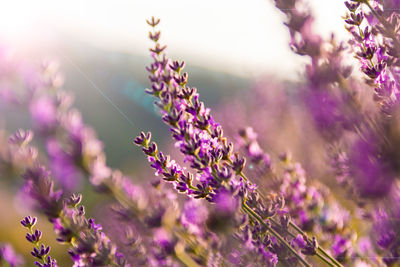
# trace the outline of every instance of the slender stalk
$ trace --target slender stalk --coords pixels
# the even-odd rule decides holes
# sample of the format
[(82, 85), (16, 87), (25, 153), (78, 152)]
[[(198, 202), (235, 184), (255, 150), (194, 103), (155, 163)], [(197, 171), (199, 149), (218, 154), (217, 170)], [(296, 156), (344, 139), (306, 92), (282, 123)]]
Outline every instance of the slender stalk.
[[(44, 264), (48, 263), (46, 261), (46, 257), (42, 257), (38, 260), (40, 260), (40, 263)], [(39, 242), (35, 242), (32, 244), (34, 244), (36, 248), (40, 251), (40, 246)], [(33, 227), (29, 227), (28, 229), (30, 234), (32, 235), (34, 232), (32, 228)]]
[[(264, 226), (285, 246), (295, 255), (304, 266), (312, 266), (304, 260), (291, 246), (291, 245), (286, 242), (282, 236), (264, 222), (263, 218), (260, 216), (244, 203), (242, 205), (243, 210), (247, 213), (253, 218), (260, 222)], [(317, 255), (330, 266), (335, 266), (327, 260), (321, 255)], [(166, 123), (173, 129), (178, 129), (177, 125), (172, 123)], [(241, 171), (239, 174), (244, 180), (248, 180), (246, 176)], [(211, 130), (207, 128), (202, 130), (206, 131), (210, 136), (212, 135)], [(229, 158), (225, 160), (232, 166), (233, 164), (232, 160)], [(164, 110), (169, 114), (169, 107), (166, 107), (164, 103)], [(211, 174), (218, 182), (218, 178), (213, 171)], [(196, 160), (201, 163), (201, 159), (195, 153)], [(194, 107), (191, 100), (188, 101), (188, 106)], [(157, 57), (160, 62), (161, 59), (161, 55), (157, 53)], [(158, 44), (158, 40), (155, 40), (156, 47)], [(157, 152), (154, 156), (158, 160)], [(147, 144), (142, 147), (148, 148)], [(185, 136), (187, 142), (189, 137)], [(177, 73), (179, 74), (179, 69)], [(158, 98), (160, 96), (155, 96)], [(164, 169), (164, 167), (161, 168)]]
[[(339, 262), (333, 257), (328, 254), (322, 247), (318, 246), (318, 250), (333, 262), (337, 266), (343, 267), (341, 266), (343, 265)], [(297, 231), (302, 235), (306, 234), (294, 223), (290, 221), (290, 225)], [(320, 257), (321, 259), (323, 258), (321, 257)], [(310, 238), (309, 240), (311, 241)]]
[[(285, 241), (283, 237), (281, 237), (279, 233), (278, 233), (264, 222), (264, 220), (255, 212), (249, 207), (248, 207), (246, 203), (243, 203), (242, 206), (244, 211), (250, 215), (263, 225), (263, 226), (267, 228), (270, 233), (274, 236), (294, 254), (304, 266), (311, 267), (311, 265), (306, 261), (294, 250), (292, 246)], [(329, 266), (333, 266), (335, 265), (331, 265)]]
[[(330, 259), (334, 264), (335, 265), (331, 265), (333, 264), (329, 262), (328, 264), (331, 266), (336, 266), (342, 267), (342, 266), (335, 258), (331, 256), (322, 248), (318, 246), (318, 249), (325, 257), (324, 257), (320, 254), (317, 252), (316, 256), (320, 258), (322, 260), (327, 263), (326, 257)], [(290, 226), (292, 227), (298, 232), (302, 235), (306, 234), (301, 230), (301, 228), (297, 226), (294, 222), (290, 221)], [(245, 180), (247, 181), (248, 179), (242, 171), (239, 175)], [(271, 218), (271, 221), (277, 225), (279, 226), (279, 225), (276, 221)], [(296, 237), (293, 234), (288, 231), (288, 232), (292, 237)], [(264, 198), (261, 193), (257, 190), (260, 195), (260, 196)], [(311, 239), (308, 240), (311, 241)]]

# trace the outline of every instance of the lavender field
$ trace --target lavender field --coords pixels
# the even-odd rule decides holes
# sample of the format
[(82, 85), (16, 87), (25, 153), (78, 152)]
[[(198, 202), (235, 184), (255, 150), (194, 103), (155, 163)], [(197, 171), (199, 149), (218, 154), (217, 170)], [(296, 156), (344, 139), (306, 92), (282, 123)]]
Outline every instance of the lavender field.
[[(204, 9), (212, 23), (204, 24), (205, 31), (215, 23), (216, 37), (233, 33), (238, 43), (227, 43), (221, 48), (214, 41), (194, 40), (193, 47), (173, 48), (197, 31), (185, 31), (185, 14), (181, 20), (182, 28), (170, 27), (178, 16), (160, 12), (168, 1), (155, 8), (155, 12), (133, 28), (148, 31), (146, 57), (121, 48), (113, 50), (69, 40), (68, 36), (59, 39), (61, 44), (33, 49), (33, 43), (10, 42), (0, 26), (0, 266), (75, 266), (382, 266), (400, 266), (400, 0), (347, 0), (339, 4), (343, 9), (340, 28), (322, 32), (324, 17), (314, 0), (265, 0), (271, 8), (263, 17), (278, 18), (289, 56), (282, 56), (281, 38), (267, 29), (258, 32), (271, 46), (258, 50), (248, 46), (241, 55), (230, 52), (244, 44), (246, 29), (242, 32), (239, 24), (229, 28), (221, 27), (239, 4), (233, 0), (232, 9), (216, 14), (209, 5)], [(250, 2), (239, 19), (254, 19), (254, 24), (264, 24)], [(270, 68), (263, 70), (262, 59), (271, 53)], [(185, 3), (179, 3), (178, 13), (186, 10)], [(191, 48), (197, 52), (183, 60)], [(11, 23), (9, 34), (18, 26)], [(244, 62), (252, 62), (252, 68), (247, 68)], [(178, 8), (172, 0), (170, 10)], [(225, 49), (232, 57), (223, 57)], [(189, 61), (203, 62), (198, 66)], [(89, 24), (78, 27), (90, 29)], [(106, 45), (115, 45), (111, 39)]]

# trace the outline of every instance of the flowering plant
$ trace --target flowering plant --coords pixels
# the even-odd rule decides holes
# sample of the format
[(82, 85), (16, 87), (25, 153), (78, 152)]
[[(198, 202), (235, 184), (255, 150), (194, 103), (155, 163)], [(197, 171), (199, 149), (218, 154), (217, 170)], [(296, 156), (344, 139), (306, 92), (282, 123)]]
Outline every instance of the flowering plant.
[[(347, 44), (331, 39), (326, 41), (312, 30), (313, 17), (301, 0), (275, 0), (276, 7), (285, 14), (290, 37), (290, 48), (298, 55), (308, 58), (303, 80), (295, 85), (296, 92), (290, 96), (283, 84), (274, 86), (282, 100), (279, 105), (283, 112), (294, 111), (291, 120), (287, 119), (288, 128), (296, 130), (296, 121), (302, 120), (315, 141), (305, 145), (323, 152), (324, 157), (306, 153), (304, 146), (299, 145), (301, 154), (275, 153), (276, 146), (271, 142), (282, 134), (254, 124), (244, 116), (232, 118), (232, 103), (218, 110), (215, 117), (200, 98), (199, 90), (189, 86), (187, 73), (183, 71), (185, 63), (169, 59), (160, 41), (161, 33), (157, 29), (160, 19), (151, 18), (149, 38), (154, 44), (150, 51), (153, 61), (147, 68), (151, 87), (145, 91), (152, 96), (164, 122), (168, 127), (175, 145), (168, 157), (153, 140), (151, 132), (142, 132), (133, 141), (141, 148), (158, 179), (137, 184), (121, 171), (108, 166), (102, 144), (93, 128), (85, 124), (79, 111), (73, 107), (73, 96), (62, 89), (62, 77), (53, 64), (45, 64), (37, 69), (4, 61), (0, 80), (9, 86), (0, 91), (5, 103), (22, 108), (27, 107), (34, 130), (18, 130), (7, 139), (5, 131), (0, 131), (0, 168), (2, 176), (13, 178), (10, 183), (19, 185), (19, 197), (29, 202), (29, 209), (50, 221), (57, 241), (65, 246), (73, 266), (321, 266), (393, 266), (400, 263), (400, 228), (397, 223), (400, 218), (400, 152), (400, 111), (399, 107), (400, 69), (400, 3), (396, 0), (349, 0), (344, 3), (348, 11), (343, 21), (352, 39)], [(34, 246), (31, 252), (37, 266), (59, 266), (42, 239), (42, 232), (34, 228), (38, 219), (27, 215), (21, 222), (28, 232), (25, 238)], [(94, 216), (86, 216), (81, 194), (75, 194), (85, 182), (108, 201), (105, 209), (100, 212), (101, 224), (95, 223)], [(251, 110), (250, 116), (281, 116), (270, 94), (263, 94), (265, 84), (249, 90), (249, 101), (264, 105), (260, 111)], [(23, 266), (23, 261), (7, 243), (0, 243), (0, 261), (13, 266)], [(343, 57), (351, 52), (357, 60), (356, 68), (344, 63)], [(307, 173), (308, 167), (317, 169), (319, 163), (323, 170)], [(364, 78), (360, 80), (353, 69), (359, 69)], [(34, 137), (40, 140), (39, 146), (33, 146)], [(228, 118), (219, 123), (217, 117)], [(274, 137), (265, 139), (267, 133)], [(13, 86), (22, 90), (10, 90)]]

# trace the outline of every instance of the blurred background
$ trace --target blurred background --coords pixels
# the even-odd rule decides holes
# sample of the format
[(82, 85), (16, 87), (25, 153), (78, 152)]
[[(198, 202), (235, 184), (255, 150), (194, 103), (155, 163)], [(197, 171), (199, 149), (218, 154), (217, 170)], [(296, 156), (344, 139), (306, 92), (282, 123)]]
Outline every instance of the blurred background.
[[(2, 1), (0, 12), (0, 48), (13, 57), (38, 65), (43, 60), (57, 60), (65, 79), (63, 88), (75, 94), (75, 106), (81, 111), (84, 121), (96, 130), (99, 138), (104, 143), (108, 166), (120, 169), (138, 181), (150, 181), (154, 176), (151, 170), (143, 168), (145, 160), (140, 150), (132, 144), (133, 138), (142, 131), (152, 131), (155, 139), (166, 151), (172, 147), (167, 128), (161, 121), (151, 97), (145, 94), (144, 89), (149, 85), (145, 68), (151, 61), (148, 50), (151, 43), (147, 38), (149, 28), (145, 20), (153, 16), (161, 18), (161, 42), (168, 45), (167, 53), (171, 58), (186, 61), (186, 70), (189, 74), (189, 85), (199, 89), (201, 98), (227, 126), (228, 135), (234, 135), (235, 127), (251, 126), (256, 128), (260, 119), (277, 126), (286, 127), (277, 119), (283, 116), (272, 117), (268, 110), (259, 118), (247, 120), (243, 114), (238, 126), (229, 119), (236, 116), (232, 110), (246, 110), (250, 114), (256, 114), (250, 93), (268, 88), (270, 92), (260, 94), (274, 107), (279, 106), (279, 90), (290, 91), (294, 83), (300, 79), (306, 61), (289, 50), (289, 35), (283, 23), (283, 17), (270, 0), (238, 1), (234, 0), (202, 1), (155, 0), (151, 1), (123, 0), (110, 1), (88, 0), (53, 1), (49, 0)], [(19, 220), (29, 212), (11, 201), (15, 193), (0, 180), (0, 242), (11, 242), (21, 254), (28, 255), (30, 247), (24, 240), (24, 230), (19, 224)], [(327, 39), (333, 32), (339, 40), (347, 39), (341, 16), (345, 15), (345, 7), (341, 1), (322, 0), (309, 0), (308, 4), (316, 16), (315, 30)], [(0, 101), (0, 121), (9, 134), (18, 129), (31, 127), (26, 110), (9, 107)], [(68, 266), (68, 259), (63, 264), (64, 251), (61, 245), (55, 244), (50, 224), (43, 218), (38, 225), (45, 233), (45, 240), (54, 246), (55, 256), (63, 266)], [(81, 190), (84, 194), (84, 202), (90, 216), (99, 208), (99, 198), (85, 184)], [(276, 151), (296, 150), (295, 146), (286, 141), (277, 143)], [(294, 103), (286, 102), (277, 112), (286, 116), (288, 111), (282, 109)], [(280, 135), (279, 131), (266, 136), (265, 143)], [(292, 138), (281, 138), (298, 142), (293, 132), (289, 131)], [(298, 134), (304, 125), (297, 129)]]

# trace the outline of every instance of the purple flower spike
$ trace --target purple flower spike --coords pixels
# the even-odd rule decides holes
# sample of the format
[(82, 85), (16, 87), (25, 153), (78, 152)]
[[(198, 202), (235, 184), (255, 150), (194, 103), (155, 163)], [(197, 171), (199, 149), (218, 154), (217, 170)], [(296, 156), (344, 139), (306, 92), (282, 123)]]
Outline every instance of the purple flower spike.
[(18, 267), (25, 266), (24, 263), (24, 261), (21, 255), (19, 255), (15, 252), (13, 248), (10, 244), (0, 243), (0, 265), (4, 262), (10, 266), (13, 267)]
[(47, 96), (43, 96), (33, 101), (30, 107), (30, 111), (34, 119), (42, 129), (51, 129), (56, 125), (57, 121), (57, 116), (56, 108), (55, 104), (51, 98)]
[(82, 195), (80, 194), (77, 195), (73, 194), (72, 195), (66, 202), (67, 204), (68, 205), (74, 208), (78, 206), (80, 203), (82, 199)]
[(34, 230), (36, 231), (32, 233), (27, 233), (26, 238), (29, 242), (33, 243), (37, 243), (39, 242), (42, 235), (42, 232), (38, 230)]
[[(290, 258), (294, 257), (294, 262), (298, 261), (307, 266), (308, 262), (286, 241), (290, 238), (288, 227), (293, 224), (288, 213), (283, 210), (285, 203), (282, 197), (262, 198), (256, 187), (243, 173), (246, 161), (233, 151), (233, 146), (223, 135), (222, 127), (213, 119), (210, 111), (200, 99), (196, 89), (187, 86), (189, 75), (182, 71), (184, 64), (170, 61), (164, 53), (165, 46), (161, 46), (158, 39), (154, 43), (154, 48), (151, 49), (154, 62), (147, 68), (152, 89), (145, 90), (156, 98), (156, 104), (160, 109), (162, 119), (169, 127), (177, 146), (184, 156), (186, 161), (197, 173), (194, 180), (192, 174), (186, 175), (181, 167), (173, 160), (158, 151), (158, 146), (143, 134), (135, 139), (135, 144), (139, 145), (158, 175), (162, 175), (163, 180), (172, 183), (177, 190), (195, 199), (205, 199), (215, 205), (215, 211), (208, 220), (207, 226), (219, 232), (233, 233), (226, 228), (238, 231), (237, 237), (251, 243), (247, 250), (262, 258), (262, 264), (274, 266), (278, 258), (289, 265)], [(297, 47), (311, 53), (317, 49), (313, 48), (320, 46), (321, 39), (313, 35), (310, 29), (311, 18), (306, 16), (303, 21), (291, 21), (294, 27), (299, 27), (309, 43)], [(306, 241), (308, 245), (303, 250), (310, 255), (319, 255), (316, 239)], [(272, 235), (280, 241), (263, 242), (266, 232), (271, 231), (273, 226), (280, 230)], [(241, 225), (245, 225), (252, 234), (250, 238), (248, 232), (239, 231)], [(268, 155), (262, 155), (262, 159), (269, 165), (269, 159)], [(253, 223), (246, 225), (250, 218)], [(158, 23), (148, 23), (153, 27)], [(154, 36), (158, 32), (154, 32), (150, 36)], [(275, 223), (272, 227), (271, 219)], [(279, 213), (279, 218), (274, 217)], [(323, 79), (319, 78), (320, 84)]]
[(317, 251), (318, 247), (318, 244), (315, 237), (313, 237), (311, 242), (308, 241), (304, 248), (302, 249), (302, 253), (305, 255), (315, 255)]
[(23, 146), (27, 144), (32, 140), (33, 136), (33, 135), (32, 131), (25, 131), (21, 129), (19, 129), (14, 135), (9, 138), (9, 142), (16, 145), (21, 146)]
[(355, 183), (356, 190), (358, 190), (362, 197), (375, 198), (380, 198), (388, 194), (391, 189), (395, 176), (393, 172), (388, 164), (388, 160), (386, 161), (380, 156), (378, 139), (374, 136), (370, 136), (367, 140), (358, 140), (352, 147), (352, 152), (349, 157), (350, 171)]
[(50, 250), (50, 246), (46, 246), (42, 243), (43, 244), (40, 244), (40, 240), (42, 235), (41, 231), (37, 230), (37, 229), (33, 232), (32, 228), (36, 222), (38, 220), (35, 218), (31, 219), (33, 218), (30, 216), (26, 216), (21, 222), (21, 224), (29, 230), (29, 233), (27, 233), (26, 238), (27, 240), (35, 245), (32, 250), (31, 253), (32, 256), (37, 259), (34, 263), (36, 265), (42, 267), (56, 267), (58, 266), (56, 260), (51, 258), (50, 254), (49, 256)]
[(178, 61), (174, 61), (173, 63), (168, 66), (174, 71), (178, 73), (179, 73), (181, 69), (183, 69), (185, 65), (185, 63), (183, 60), (180, 64)]
[(134, 141), (135, 144), (140, 145), (145, 147), (148, 146), (149, 143), (151, 139), (151, 134), (149, 131), (146, 135), (144, 132), (141, 132), (140, 136), (136, 137)]
[[(350, 13), (346, 15), (345, 22), (350, 26), (346, 28), (352, 34), (353, 38), (350, 42), (356, 55), (360, 62), (362, 71), (368, 76), (369, 82), (375, 86), (375, 99), (384, 114), (391, 115), (394, 109), (399, 103), (399, 99), (396, 94), (399, 83), (397, 72), (398, 70), (398, 63), (400, 59), (400, 43), (397, 32), (399, 19), (398, 14), (394, 14), (399, 6), (397, 1), (372, 1), (372, 5), (367, 1), (360, 1), (344, 2)], [(367, 19), (367, 23), (362, 23), (364, 15)], [(362, 7), (368, 7), (370, 12), (365, 11)], [(395, 82), (396, 86), (392, 87)]]
[(28, 228), (28, 229), (33, 227), (36, 224), (37, 218), (35, 217), (28, 216), (24, 218), (21, 222), (21, 223), (24, 227)]
[[(25, 191), (30, 198), (35, 201), (36, 206), (40, 212), (46, 214), (50, 222), (52, 222), (59, 242), (69, 243), (71, 252), (71, 255), (78, 255), (79, 257), (76, 262), (76, 266), (105, 266), (110, 265), (118, 267), (129, 266), (120, 252), (118, 252), (116, 247), (102, 231), (101, 225), (95, 223), (94, 219), (86, 219), (84, 207), (80, 203), (82, 199), (81, 195), (73, 195), (68, 198), (64, 197), (62, 191), (54, 191), (54, 184), (49, 171), (35, 159), (32, 165), (27, 167), (23, 175), (26, 183), (24, 187)], [(33, 230), (33, 226), (38, 219), (27, 216), (20, 223), (30, 231), (26, 235), (26, 239), (35, 245), (31, 253), (37, 260), (35, 263), (38, 266), (57, 266), (55, 261), (49, 257), (50, 247), (40, 243), (42, 232), (38, 230)]]

